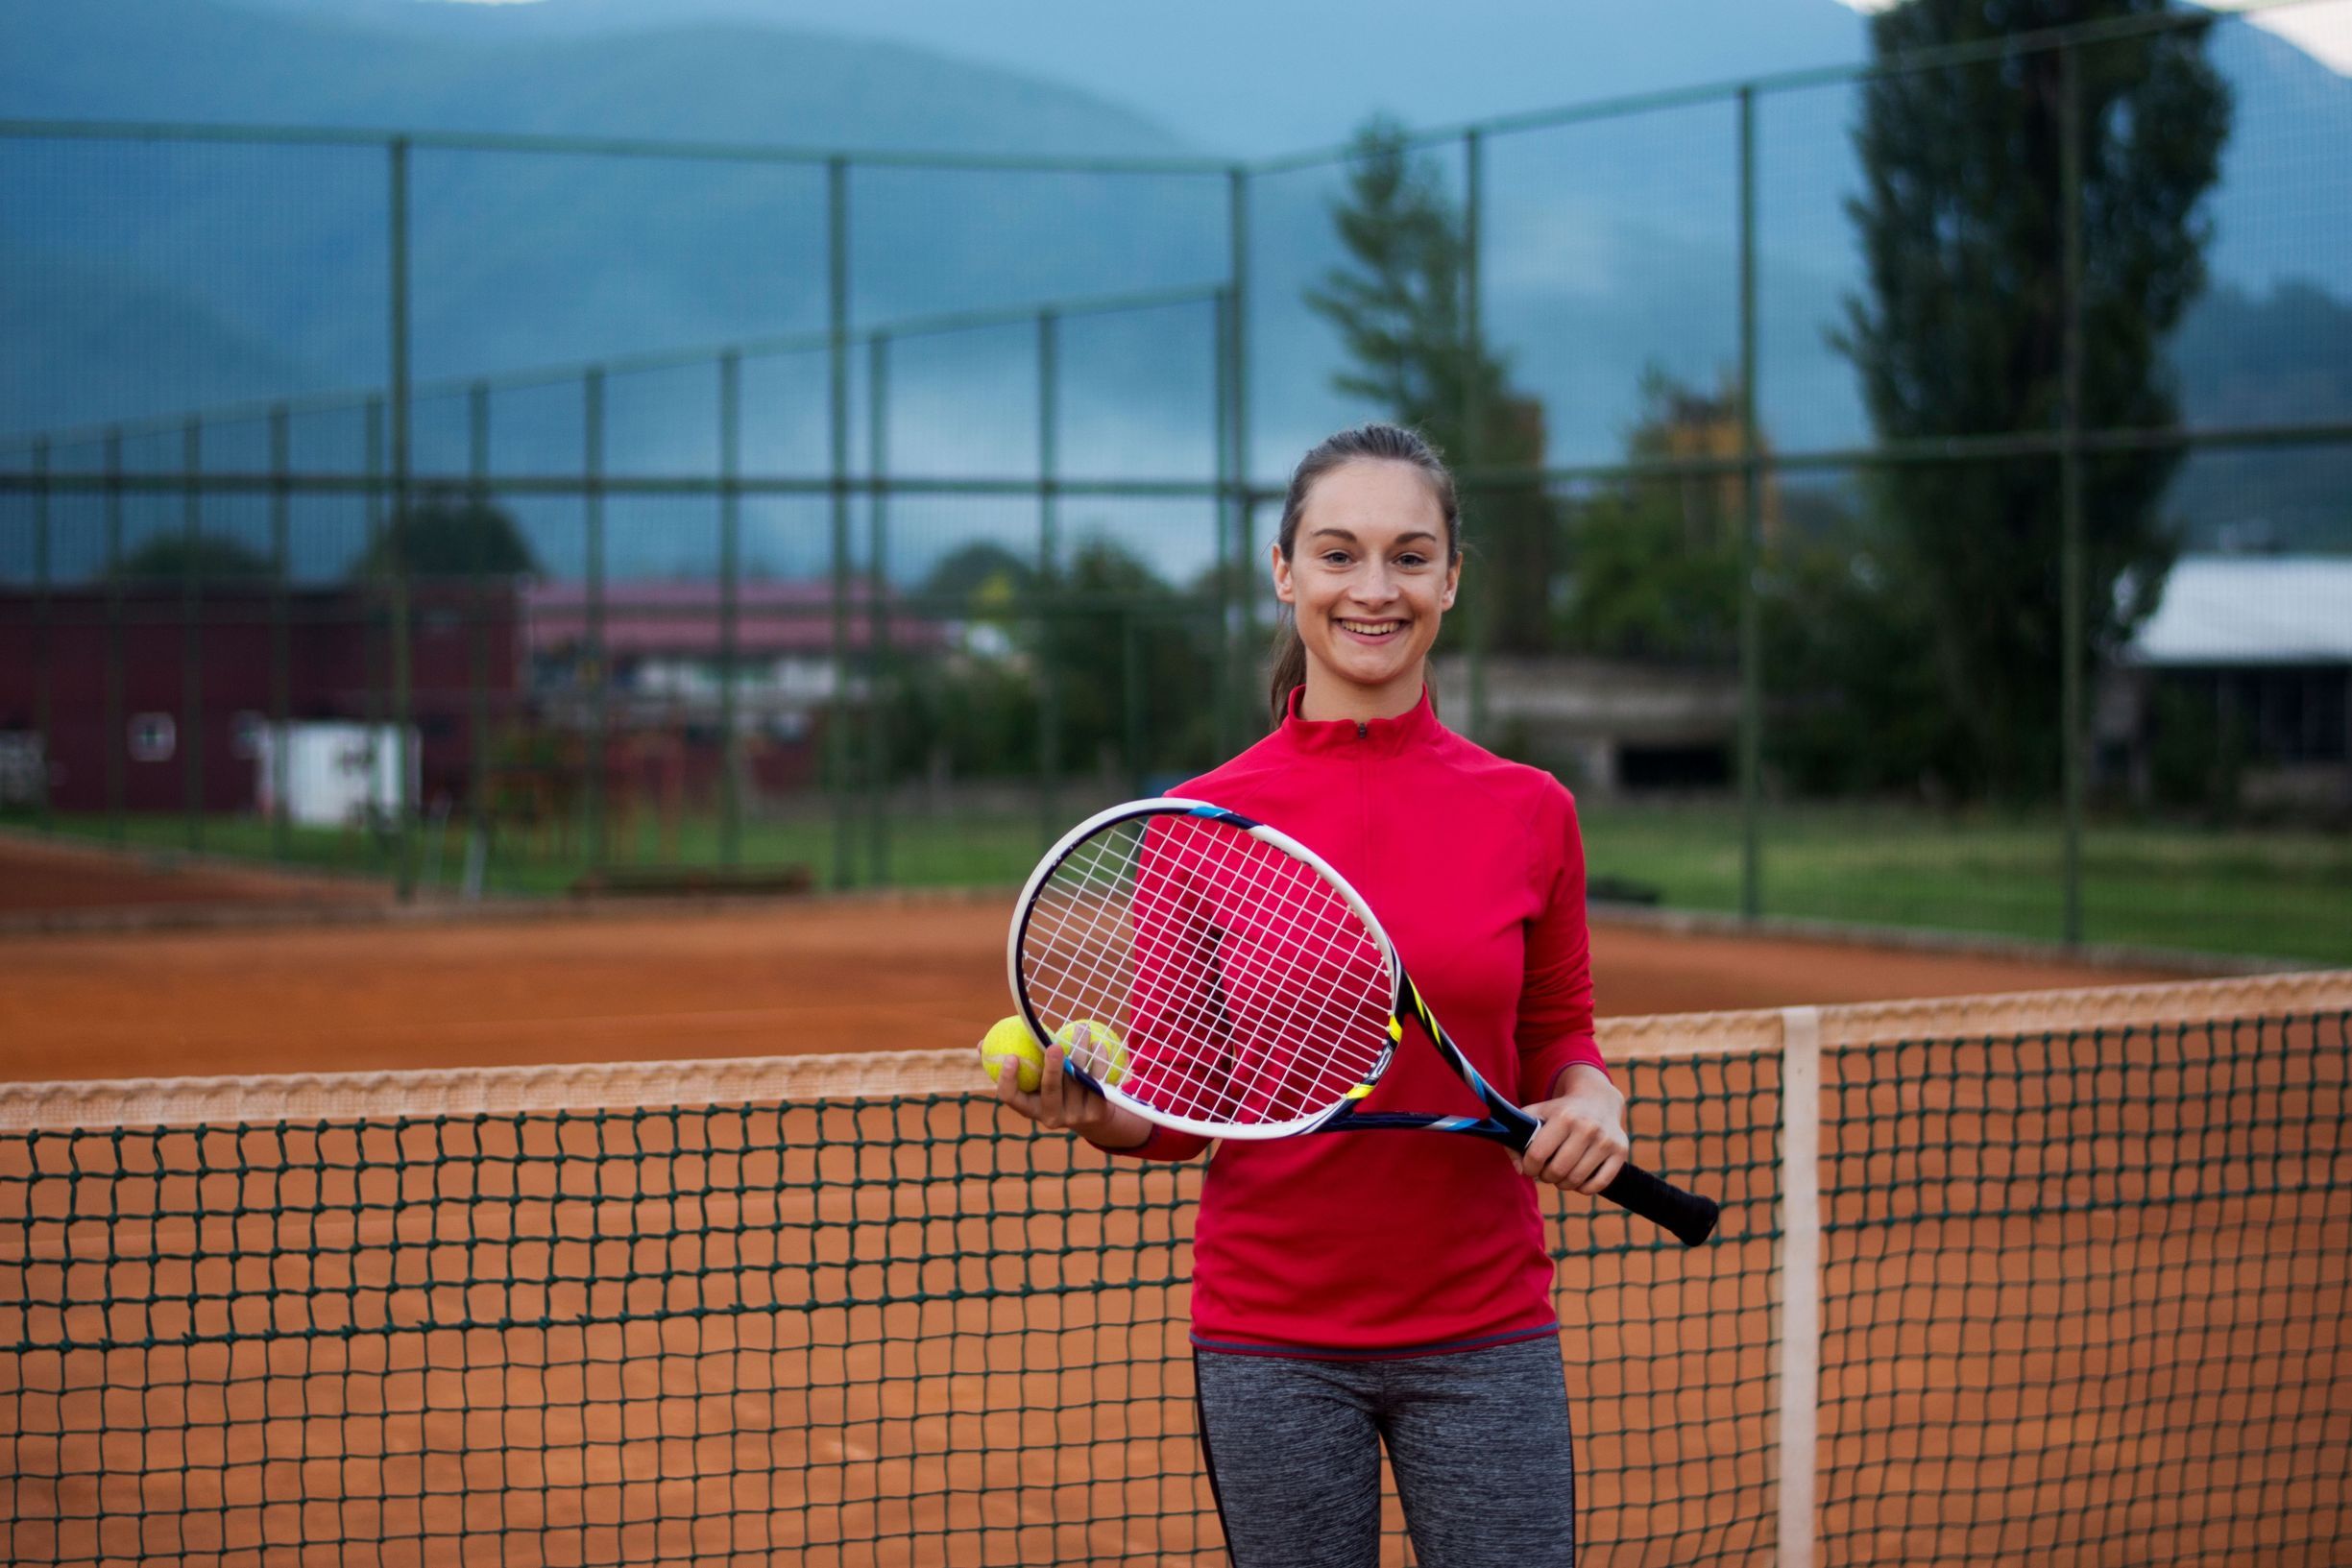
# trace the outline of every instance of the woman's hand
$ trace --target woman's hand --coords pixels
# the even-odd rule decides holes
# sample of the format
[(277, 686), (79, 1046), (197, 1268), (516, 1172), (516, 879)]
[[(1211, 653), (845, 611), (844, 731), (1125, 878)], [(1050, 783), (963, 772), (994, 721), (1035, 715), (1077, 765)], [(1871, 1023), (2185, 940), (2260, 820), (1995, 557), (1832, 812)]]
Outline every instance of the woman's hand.
[(1598, 1195), (1626, 1165), (1631, 1144), (1623, 1126), (1624, 1096), (1599, 1069), (1579, 1062), (1564, 1069), (1555, 1086), (1561, 1092), (1554, 1098), (1526, 1108), (1541, 1124), (1520, 1160), (1520, 1171), (1534, 1179), (1569, 1191)]
[(1018, 1063), (1008, 1059), (1001, 1064), (994, 1085), (1000, 1101), (1041, 1126), (1073, 1132), (1104, 1149), (1126, 1149), (1139, 1146), (1150, 1138), (1152, 1124), (1131, 1111), (1112, 1103), (1106, 1097), (1064, 1072), (1065, 1050), (1057, 1044), (1045, 1049), (1037, 1091), (1026, 1092), (1017, 1087)]

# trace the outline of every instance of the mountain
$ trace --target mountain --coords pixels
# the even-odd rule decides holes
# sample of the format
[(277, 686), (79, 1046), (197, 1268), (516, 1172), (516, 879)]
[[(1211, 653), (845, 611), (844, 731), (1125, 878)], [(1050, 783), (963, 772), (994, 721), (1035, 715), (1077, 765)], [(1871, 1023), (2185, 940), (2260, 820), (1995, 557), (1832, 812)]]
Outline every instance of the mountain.
[[(1330, 6), (1216, 0), (1154, 12), (1084, 0), (872, 0), (852, 13), (817, 0), (559, 0), (489, 7), (419, 0), (16, 0), (0, 12), (0, 100), (10, 115), (661, 138), (814, 148), (1180, 159), (1264, 156), (1338, 140), (1376, 108), (1422, 125), (1861, 59), (1865, 24), (1834, 0), (1646, 0), (1642, 6), (1466, 0), (1443, 15), (1395, 0)], [(381, 385), (386, 374), (386, 156), (375, 146), (263, 146), (0, 138), (1, 431), (50, 429), (279, 394)], [(820, 165), (419, 149), (411, 164), (412, 368), (426, 382), (822, 329), (826, 318), (825, 173)], [(1646, 365), (1708, 383), (1736, 357), (1734, 112), (1724, 99), (1490, 137), (1486, 142), (1485, 316), (1523, 385), (1544, 398), (1557, 460), (1600, 461), (1617, 452)], [(858, 323), (1221, 280), (1227, 264), (1224, 174), (976, 173), (865, 165), (850, 180), (852, 316)], [(2261, 307), (2295, 289), (2352, 299), (2341, 238), (2352, 231), (2352, 192), (2330, 150), (2352, 144), (2352, 84), (2269, 34), (2231, 23), (2213, 45), (2240, 106), (2214, 216), (2212, 312)], [(1849, 85), (1771, 90), (1758, 98), (1762, 410), (1782, 450), (1866, 439), (1852, 371), (1824, 339), (1858, 272), (1843, 199), (1854, 183)], [(1063, 329), (1065, 463), (1079, 471), (1208, 471), (1209, 312), (1187, 305), (1135, 320), (1070, 321)], [(1355, 409), (1328, 389), (1337, 350), (1300, 296), (1338, 256), (1328, 219), (1340, 174), (1321, 165), (1251, 181), (1251, 424), (1260, 477)], [(1035, 460), (1031, 328), (907, 343), (893, 360), (892, 460), (905, 470), (1025, 473)], [(618, 471), (710, 467), (713, 375), (691, 366), (613, 381), (607, 464)], [(821, 354), (746, 365), (747, 463), (819, 468), (827, 397)], [(577, 381), (498, 395), (497, 466), (504, 471), (571, 470), (582, 461)], [(2224, 407), (2233, 318), (2210, 313), (2180, 359), (2193, 413)], [(462, 462), (464, 406), (445, 396), (418, 408), (421, 461)], [(1020, 530), (1033, 508), (969, 503), (936, 527)], [(315, 461), (357, 461), (358, 425), (345, 419)], [(2183, 484), (2222, 507), (2237, 486)], [(1458, 150), (1429, 156), (1458, 185)]]

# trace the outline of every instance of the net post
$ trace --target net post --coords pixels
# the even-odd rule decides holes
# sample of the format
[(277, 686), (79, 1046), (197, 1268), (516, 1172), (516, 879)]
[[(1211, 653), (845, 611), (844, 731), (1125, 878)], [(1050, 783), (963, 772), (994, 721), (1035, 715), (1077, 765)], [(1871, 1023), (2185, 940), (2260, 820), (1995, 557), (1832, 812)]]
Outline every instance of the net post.
[(1822, 1300), (1819, 1142), (1821, 1100), (1821, 1014), (1817, 1006), (1782, 1009), (1782, 1245), (1775, 1284), (1779, 1309), (1778, 1519), (1777, 1568), (1811, 1568), (1815, 1561), (1816, 1478)]

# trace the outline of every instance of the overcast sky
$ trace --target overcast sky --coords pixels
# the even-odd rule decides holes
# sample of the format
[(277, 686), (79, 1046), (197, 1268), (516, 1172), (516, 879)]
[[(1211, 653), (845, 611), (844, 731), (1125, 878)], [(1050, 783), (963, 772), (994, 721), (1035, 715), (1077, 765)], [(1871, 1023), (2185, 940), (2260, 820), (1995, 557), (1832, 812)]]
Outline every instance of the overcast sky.
[[(2338, 71), (2352, 76), (2352, 0), (2305, 0), (2301, 3), (2275, 7), (2256, 18), (2257, 23), (2291, 39), (2309, 53)], [(2261, 0), (2207, 0), (2211, 10), (2225, 11), (2256, 10)], [(1842, 0), (1855, 9), (1866, 12), (1883, 9), (1897, 0)], [(551, 3), (551, 0), (474, 0), (474, 3)], [(857, 32), (853, 19), (844, 31)]]

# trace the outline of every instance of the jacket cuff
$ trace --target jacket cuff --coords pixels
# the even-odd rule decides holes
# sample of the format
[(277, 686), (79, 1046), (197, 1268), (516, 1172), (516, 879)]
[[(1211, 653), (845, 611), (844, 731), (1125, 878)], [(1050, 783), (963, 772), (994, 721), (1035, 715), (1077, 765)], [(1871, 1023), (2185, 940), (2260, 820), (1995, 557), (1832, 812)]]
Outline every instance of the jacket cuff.
[(1148, 1138), (1140, 1145), (1128, 1147), (1112, 1148), (1098, 1145), (1092, 1146), (1113, 1158), (1181, 1162), (1194, 1158), (1208, 1146), (1209, 1140), (1199, 1135), (1181, 1132), (1154, 1123)]

